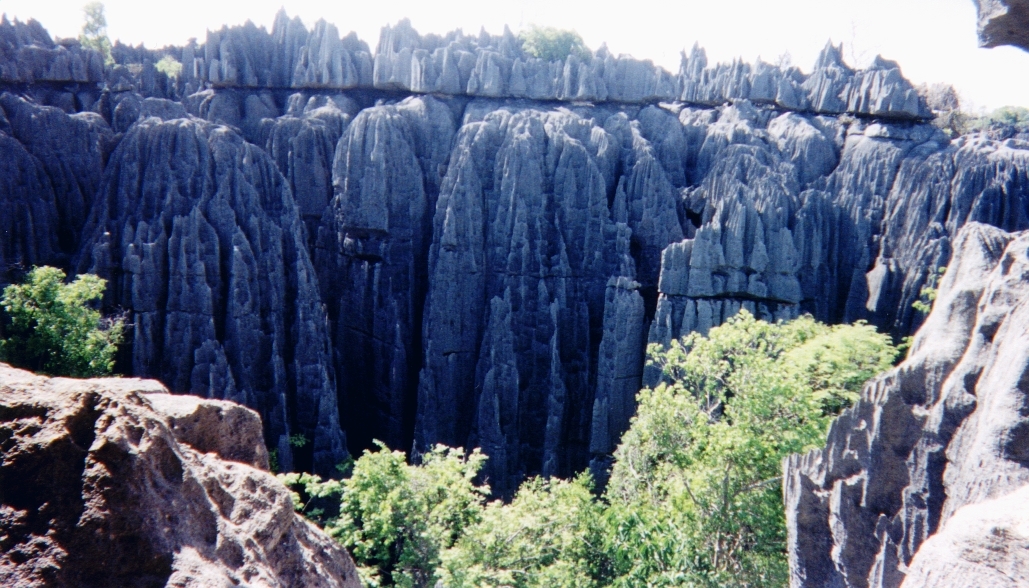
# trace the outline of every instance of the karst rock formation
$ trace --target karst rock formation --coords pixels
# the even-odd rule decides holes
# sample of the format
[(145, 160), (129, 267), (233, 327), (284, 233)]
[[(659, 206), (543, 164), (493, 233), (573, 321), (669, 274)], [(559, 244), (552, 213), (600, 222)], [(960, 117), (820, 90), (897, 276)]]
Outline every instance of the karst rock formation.
[[(684, 53), (677, 73), (601, 49), (550, 63), (525, 54), (516, 35), (419, 35), (406, 21), (385, 28), (375, 48), (321, 20), (309, 27), (280, 11), (270, 32), (252, 24), (212, 31), (203, 42), (155, 50), (114, 44), (112, 66), (71, 40), (53, 40), (37, 22), (0, 21), (0, 284), (16, 281), (31, 265), (48, 264), (109, 279), (106, 310), (125, 313), (131, 328), (117, 364), (126, 374), (159, 379), (173, 391), (241, 402), (261, 414), (265, 441), (285, 468), (333, 474), (335, 465), (379, 440), (417, 454), (436, 443), (481, 447), (490, 457), (486, 473), (497, 494), (508, 495), (527, 474), (602, 473), (635, 408), (635, 392), (654, 377), (644, 369), (644, 347), (717, 325), (744, 307), (763, 319), (784, 319), (807, 313), (832, 323), (864, 319), (899, 337), (914, 332), (924, 318), (910, 307), (935, 270), (950, 263), (960, 229), (972, 221), (1007, 231), (1029, 230), (1029, 142), (1016, 132), (951, 138), (931, 124), (933, 114), (895, 63), (879, 57), (866, 70), (849, 67), (839, 46), (828, 43), (810, 72), (760, 62), (709, 63), (701, 47)], [(155, 67), (167, 55), (184, 65), (172, 78)]]
[(953, 588), (965, 586), (1017, 587), (1029, 584), (1029, 527), (1026, 523), (1025, 499), (1029, 486), (1029, 258), (1029, 232), (1009, 233), (981, 223), (968, 223), (954, 239), (954, 255), (941, 283), (933, 310), (916, 336), (906, 361), (867, 384), (860, 401), (832, 424), (826, 447), (786, 460), (785, 479), (792, 587)]
[(0, 363), (0, 529), (0, 585), (21, 588), (52, 587), (173, 586), (196, 588), (239, 585), (277, 587), (361, 587), (354, 564), (342, 546), (294, 511), (290, 492), (268, 471), (269, 459), (258, 414), (231, 402), (170, 394), (158, 381), (124, 378), (81, 380), (42, 377)]

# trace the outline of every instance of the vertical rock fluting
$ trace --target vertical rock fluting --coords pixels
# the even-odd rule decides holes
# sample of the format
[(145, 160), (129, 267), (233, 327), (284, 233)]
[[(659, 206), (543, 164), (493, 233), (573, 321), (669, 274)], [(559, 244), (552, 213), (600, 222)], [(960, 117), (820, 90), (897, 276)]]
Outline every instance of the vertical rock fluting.
[[(499, 492), (508, 491), (526, 473), (567, 474), (584, 467), (589, 457), (598, 351), (602, 337), (616, 337), (605, 329), (605, 291), (610, 277), (634, 278), (636, 265), (630, 254), (631, 223), (651, 220), (654, 210), (670, 210), (675, 223), (675, 202), (638, 207), (636, 221), (631, 220), (624, 188), (615, 189), (617, 171), (624, 157), (642, 160), (650, 146), (643, 138), (609, 133), (592, 120), (569, 111), (509, 108), (493, 109), (472, 103), (466, 112), (466, 122), (458, 135), (436, 209), (429, 261), (429, 289), (423, 325), (425, 355), (419, 390), (414, 444), (421, 450), (436, 442), (490, 446), (505, 457), (486, 466)], [(633, 196), (634, 205), (671, 194), (652, 192)], [(607, 366), (604, 377), (612, 381), (633, 374)], [(624, 114), (613, 114), (605, 127), (624, 122)], [(643, 320), (643, 313), (625, 312), (624, 317)]]
[(927, 586), (924, 570), (905, 582), (905, 572), (922, 545), (962, 507), (1003, 496), (1029, 484), (1029, 436), (1025, 435), (1029, 365), (1025, 298), (1029, 276), (1029, 236), (970, 222), (954, 238), (954, 254), (941, 284), (934, 308), (915, 338), (909, 358), (896, 369), (868, 383), (860, 401), (833, 423), (826, 448), (786, 459), (785, 485), (792, 587), (868, 587)]
[(332, 180), (332, 168), (337, 143), (359, 108), (352, 100), (343, 95), (322, 96), (297, 93), (289, 97), (286, 115), (281, 117), (261, 119), (255, 143), (264, 147), (288, 182), (307, 230), (312, 252), (321, 218), (333, 195)]
[(89, 112), (70, 115), (57, 108), (37, 105), (9, 93), (3, 93), (0, 97), (0, 109), (4, 112), (7, 123), (4, 132), (21, 143), (24, 149), (33, 156), (47, 177), (52, 188), (57, 213), (55, 230), (60, 251), (64, 256), (72, 255), (81, 239), (82, 226), (89, 213), (99, 186), (108, 151), (113, 144), (113, 133), (107, 124), (99, 115)]
[[(325, 315), (318, 297), (317, 282), (304, 240), (304, 229), (288, 186), (268, 155), (231, 130), (192, 119), (167, 121), (148, 119), (135, 125), (112, 154), (77, 263), (79, 270), (96, 273), (109, 280), (108, 305), (130, 311), (130, 343), (122, 364), (134, 374), (159, 378), (174, 390), (234, 400), (256, 409), (264, 419), (266, 440), (276, 448), (283, 468), (300, 467), (330, 474), (346, 454), (339, 418)], [(288, 440), (291, 434), (303, 434), (308, 441), (294, 452)]]
[[(760, 62), (710, 65), (699, 46), (684, 57), (678, 74), (601, 49), (553, 63), (528, 56), (514, 33), (420, 35), (406, 22), (384, 29), (374, 57), (366, 44), (320, 20), (311, 29), (282, 11), (269, 31), (251, 24), (223, 29), (181, 48), (116, 47), (117, 66), (89, 74), (94, 54), (70, 42), (55, 43), (37, 23), (0, 23), (0, 100), (1, 200), (12, 212), (1, 217), (0, 252), (6, 281), (33, 263), (61, 264), (81, 250), (80, 270), (106, 271), (117, 291), (110, 301), (134, 312), (133, 348), (122, 361), (138, 374), (158, 376), (174, 389), (238, 398), (262, 410), (284, 466), (329, 468), (343, 448), (334, 414), (340, 414), (354, 449), (365, 448), (373, 437), (420, 450), (435, 442), (486, 447), (493, 487), (507, 494), (525, 473), (572, 473), (592, 461), (598, 473), (626, 425), (645, 340), (659, 343), (719, 324), (743, 306), (771, 320), (809, 312), (826, 322), (866, 319), (900, 336), (920, 321), (910, 308), (931, 271), (949, 261), (954, 235), (972, 219), (1013, 231), (1028, 228), (1025, 142), (964, 138), (952, 142), (925, 122), (930, 114), (896, 64), (879, 58), (865, 71), (846, 66), (839, 46), (827, 45), (811, 72)], [(177, 81), (160, 77), (152, 64), (165, 55), (181, 58), (185, 69)], [(303, 433), (314, 440), (293, 458), (286, 434)], [(127, 143), (109, 163), (105, 155), (122, 136)], [(93, 205), (95, 218), (84, 236), (81, 225)]]
[(333, 185), (335, 194), (321, 221), (315, 257), (323, 300), (328, 304), (340, 396), (349, 419), (344, 422), (354, 448), (368, 447), (375, 437), (394, 447), (409, 447), (420, 353), (422, 308), (427, 288), (427, 258), (432, 236), (431, 220), (456, 125), (449, 108), (436, 98), (410, 98), (399, 104), (366, 109), (355, 119), (339, 142), (333, 167)]

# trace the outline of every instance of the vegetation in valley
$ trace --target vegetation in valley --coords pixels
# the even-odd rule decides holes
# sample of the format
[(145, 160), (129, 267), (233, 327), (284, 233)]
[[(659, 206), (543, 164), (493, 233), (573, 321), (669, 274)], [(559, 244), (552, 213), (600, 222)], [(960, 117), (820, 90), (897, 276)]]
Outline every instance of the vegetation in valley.
[[(830, 420), (856, 398), (865, 380), (890, 367), (897, 352), (887, 337), (865, 323), (828, 327), (807, 316), (778, 325), (759, 320), (745, 311), (704, 336), (694, 333), (666, 347), (650, 345), (648, 362), (662, 370), (662, 383), (640, 391), (638, 411), (619, 446), (606, 490), (598, 496), (588, 473), (571, 480), (532, 478), (524, 482), (511, 502), (488, 501), (489, 487), (476, 478), (486, 458), (479, 453), (440, 447), (423, 456), (421, 465), (408, 464), (403, 453), (382, 446), (355, 461), (351, 477), (341, 482), (323, 481), (306, 473), (280, 476), (294, 490), (298, 510), (305, 511), (352, 552), (370, 586), (598, 587), (603, 586), (781, 586), (787, 584), (786, 537), (780, 470), (783, 457), (822, 444)], [(328, 501), (335, 510), (311, 509), (311, 504)]]
[(119, 318), (105, 318), (93, 306), (102, 298), (107, 282), (93, 274), (82, 274), (70, 283), (65, 283), (66, 274), (60, 269), (45, 266), (35, 268), (28, 273), (25, 283), (6, 286), (0, 301), (5, 317), (0, 330), (0, 359), (17, 367), (56, 376), (87, 377), (107, 375), (113, 371), (115, 353), (123, 335), (123, 320)]

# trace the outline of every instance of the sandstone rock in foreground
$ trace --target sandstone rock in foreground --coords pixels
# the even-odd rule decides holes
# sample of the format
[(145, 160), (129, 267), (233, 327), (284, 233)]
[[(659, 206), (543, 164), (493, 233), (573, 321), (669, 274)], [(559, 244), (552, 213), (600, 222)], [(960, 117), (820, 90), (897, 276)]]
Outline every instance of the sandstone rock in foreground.
[(0, 363), (0, 585), (24, 587), (61, 586), (176, 586), (180, 587), (261, 586), (360, 586), (352, 560), (341, 547), (293, 511), (289, 492), (266, 470), (268, 455), (262, 444), (261, 422), (256, 413), (229, 402), (168, 395), (158, 382), (135, 379), (79, 380), (41, 377)]
[[(916, 337), (908, 359), (897, 368), (868, 383), (861, 399), (831, 426), (826, 448), (787, 458), (785, 477), (791, 584), (794, 588), (851, 587), (1025, 586), (1029, 528), (1026, 521), (1024, 496), (1029, 485), (1029, 305), (1029, 232), (1010, 233), (985, 225), (970, 222), (956, 235), (953, 258), (942, 281), (934, 308)], [(941, 577), (946, 566), (953, 572)]]

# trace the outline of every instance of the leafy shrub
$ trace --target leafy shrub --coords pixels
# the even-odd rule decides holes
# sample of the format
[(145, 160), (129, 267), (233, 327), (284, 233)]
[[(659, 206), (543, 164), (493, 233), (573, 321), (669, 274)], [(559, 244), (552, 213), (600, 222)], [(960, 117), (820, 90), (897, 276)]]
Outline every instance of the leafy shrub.
[(444, 551), (440, 573), (442, 584), (450, 588), (467, 587), (509, 587), (513, 588), (586, 587), (599, 585), (607, 572), (602, 504), (594, 499), (589, 474), (584, 474), (571, 481), (532, 478), (523, 483), (511, 503), (506, 505), (499, 501), (491, 502), (483, 513), (480, 521), (472, 525), (451, 549)]
[(379, 442), (379, 451), (366, 453), (355, 462), (352, 476), (344, 482), (339, 520), (325, 529), (351, 551), (366, 586), (383, 586), (425, 587), (434, 585), (442, 551), (453, 546), (469, 527), (479, 521), (489, 486), (475, 484), (474, 480), (487, 458), (476, 450), (466, 456), (464, 450), (438, 446), (423, 456), (421, 466), (408, 465), (403, 452), (391, 451)]
[(115, 351), (122, 340), (123, 319), (106, 319), (89, 305), (102, 297), (107, 281), (90, 274), (79, 275), (71, 284), (65, 284), (65, 273), (59, 269), (45, 266), (35, 268), (29, 273), (24, 284), (5, 287), (0, 303), (11, 322), (6, 326), (7, 338), (0, 341), (0, 358), (16, 366), (51, 375), (78, 377), (91, 377), (109, 374), (113, 369)]
[(571, 55), (575, 55), (582, 60), (589, 60), (592, 54), (580, 36), (574, 31), (531, 25), (528, 29), (521, 32), (518, 37), (523, 41), (522, 49), (528, 55), (548, 61), (564, 61)]
[(180, 76), (183, 66), (178, 60), (169, 55), (165, 55), (155, 64), (155, 68), (166, 75), (170, 78), (177, 78)]
[[(896, 353), (888, 338), (864, 323), (831, 327), (807, 317), (776, 324), (760, 321), (744, 311), (704, 336), (694, 333), (664, 348), (653, 344), (648, 350), (649, 361), (662, 369), (664, 382), (640, 392), (637, 412), (617, 451), (608, 489), (601, 498), (594, 497), (588, 473), (570, 481), (534, 478), (524, 482), (509, 505), (498, 501), (483, 505), (489, 487), (473, 483), (486, 457), (438, 446), (417, 466), (408, 465), (403, 454), (381, 448), (356, 460), (351, 478), (339, 486), (326, 486), (308, 474), (291, 474), (289, 480), (302, 487), (295, 497), (297, 508), (323, 520), (327, 530), (353, 552), (365, 580), (374, 586), (417, 586), (534, 588), (552, 586), (574, 588), (655, 586), (734, 587), (782, 586), (787, 584), (786, 533), (780, 470), (783, 457), (822, 444), (830, 419), (852, 402), (867, 379), (890, 367)], [(309, 507), (318, 496), (342, 494), (338, 520)]]
[(788, 579), (780, 470), (783, 457), (821, 444), (832, 416), (851, 402), (867, 378), (890, 367), (896, 352), (888, 337), (863, 324), (828, 327), (806, 316), (781, 325), (759, 321), (745, 311), (703, 337), (695, 332), (665, 349), (652, 345), (649, 351), (650, 361), (662, 369), (666, 382), (640, 392), (638, 410), (617, 451), (608, 490), (616, 572), (625, 586), (644, 585), (751, 586), (784, 585)]

